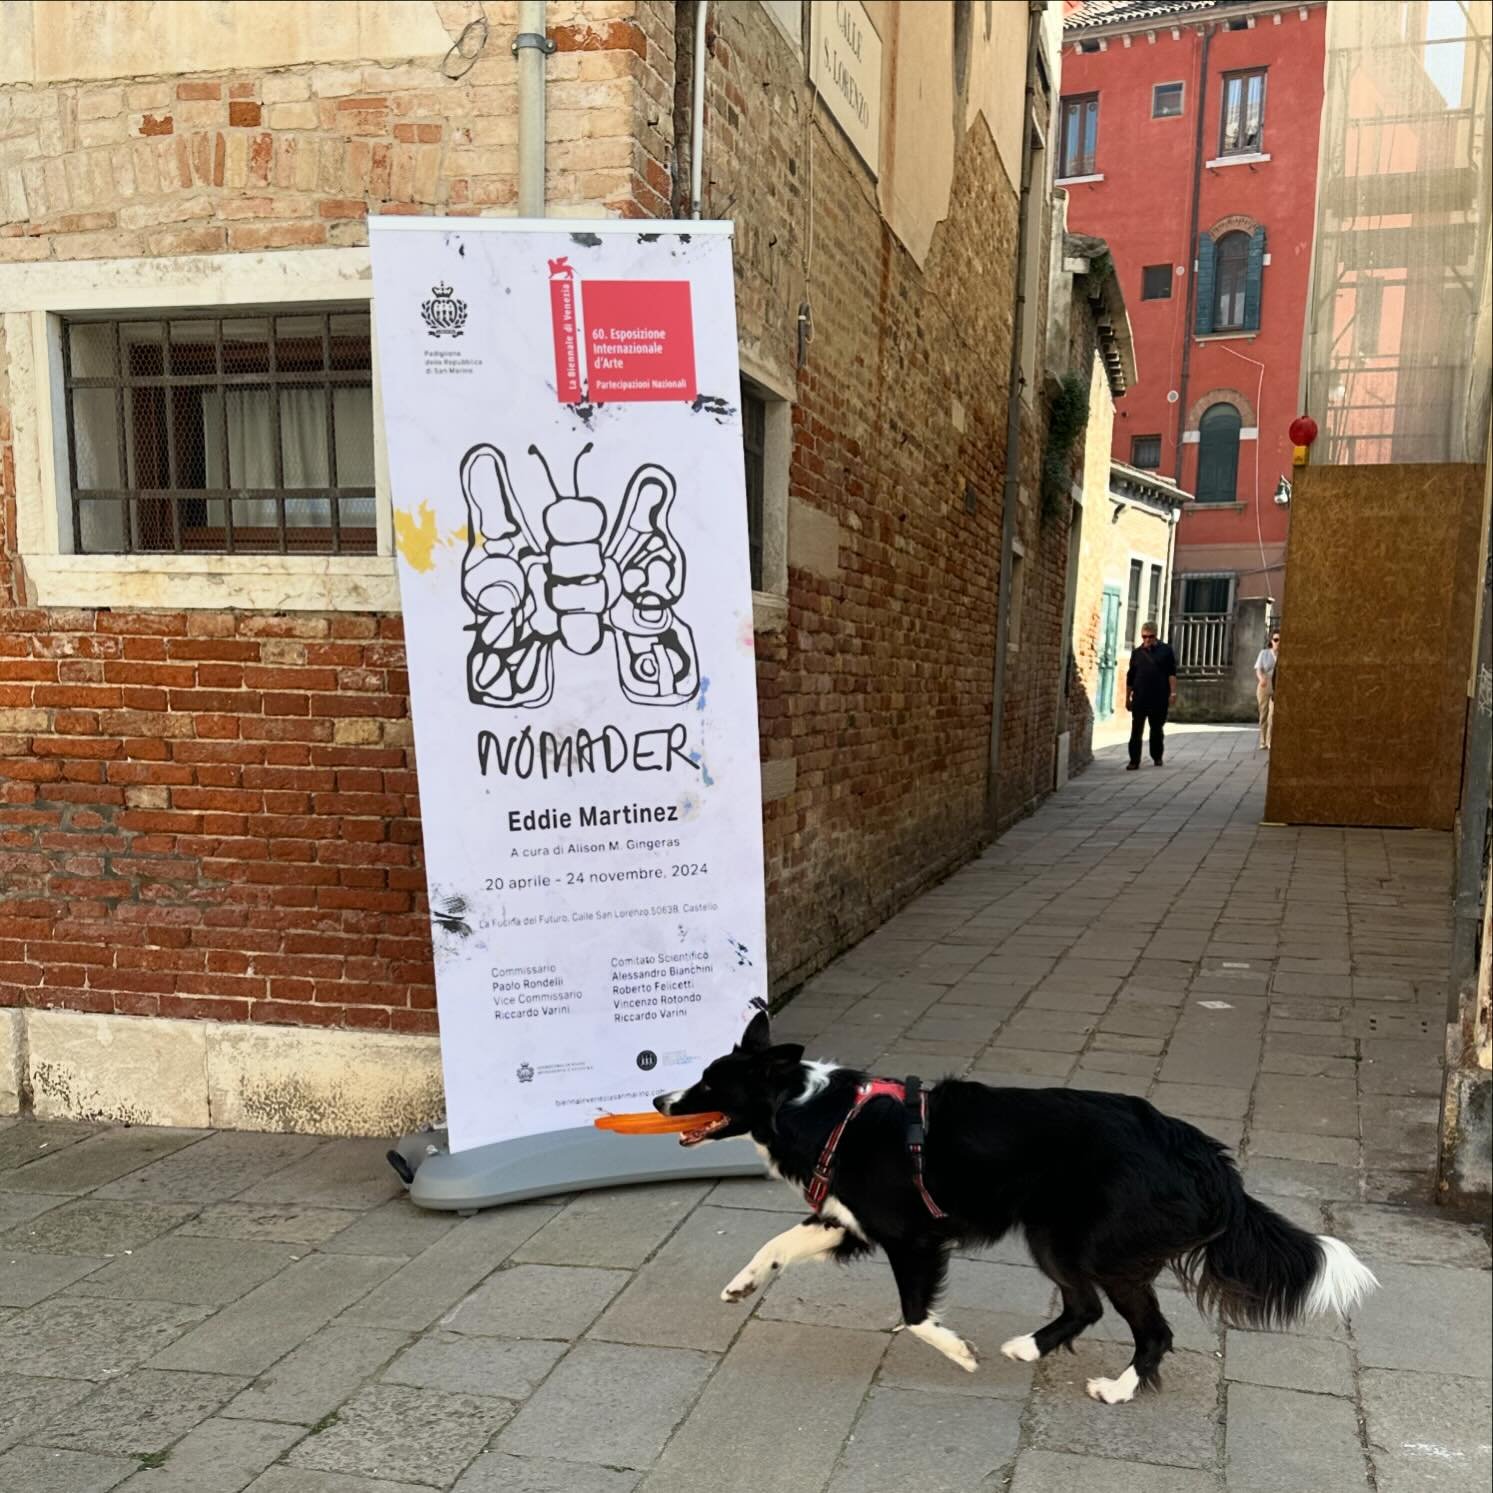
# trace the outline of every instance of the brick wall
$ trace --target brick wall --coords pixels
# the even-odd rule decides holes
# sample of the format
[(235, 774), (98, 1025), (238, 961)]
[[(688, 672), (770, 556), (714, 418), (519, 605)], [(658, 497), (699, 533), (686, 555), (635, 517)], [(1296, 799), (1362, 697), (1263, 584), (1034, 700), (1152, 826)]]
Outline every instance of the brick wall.
[(386, 617), (11, 609), (0, 617), (0, 1001), (137, 1015), (206, 1017), (406, 1031), (434, 1031), (434, 998), (400, 620)]
[[(31, 609), (18, 557), (7, 349), (0, 340), (0, 1004), (408, 1031), (435, 1030), (433, 981), (400, 619), (386, 616)], [(491, 6), (494, 22), (484, 53), (459, 82), (442, 77), (439, 59), (318, 64), (104, 83), (0, 87), (0, 262), (365, 244), (368, 212), (475, 213), (509, 206), (517, 196), (511, 6)], [(557, 54), (548, 60), (548, 191), (552, 201), (637, 217), (665, 210), (634, 122), (661, 86), (632, 0), (550, 5)], [(453, 39), (471, 16), (461, 5), (438, 7)]]
[[(984, 840), (1017, 199), (982, 122), (960, 140), (950, 208), (921, 266), (884, 224), (872, 184), (831, 122), (812, 118), (801, 64), (757, 5), (721, 9), (711, 70), (706, 214), (736, 218), (742, 348), (782, 372), (795, 390), (792, 504), (839, 536), (812, 566), (791, 548), (786, 625), (758, 637), (763, 758), (793, 765), (794, 790), (765, 811), (773, 981), (780, 990), (810, 972)], [(5, 351), (0, 349), (0, 1003), (427, 1032), (435, 1023), (400, 621), (390, 616), (33, 609), (18, 561)], [(479, 212), (507, 207), (515, 191), (510, 7), (498, 7), (486, 52), (459, 83), (442, 79), (436, 60), (324, 65), (0, 92), (0, 261), (363, 243), (367, 212)], [(559, 52), (548, 61), (551, 201), (635, 216), (666, 212), (680, 192), (675, 168), (676, 12), (660, 0), (550, 6)], [(1004, 819), (1020, 813), (1050, 787), (1066, 538), (1042, 518), (1029, 474), (1020, 526), (1029, 566), (1020, 640), (1007, 677), (1000, 805)], [(1023, 422), (1022, 460), (1035, 474), (1041, 402)], [(815, 337), (798, 367), (797, 308), (812, 303)], [(440, 6), (454, 36), (469, 9)]]
[[(758, 639), (763, 758), (795, 762), (795, 791), (766, 808), (770, 940), (779, 982), (811, 971), (988, 837), (987, 801), (1008, 373), (1017, 231), (1017, 194), (982, 119), (957, 142), (952, 198), (921, 266), (886, 224), (870, 177), (822, 106), (813, 110), (800, 59), (758, 5), (714, 11), (704, 170), (706, 215), (735, 216), (740, 341), (793, 384), (795, 399), (791, 501), (838, 526), (838, 565), (804, 564), (790, 537), (788, 626)], [(1008, 822), (1052, 787), (1067, 534), (1041, 521), (1034, 477), (1028, 474), (1020, 526), (1029, 567), (1019, 646), (1007, 673), (1000, 812)], [(1024, 471), (1034, 475), (1042, 410), (1037, 399), (1022, 426)], [(813, 338), (799, 367), (796, 318), (802, 301), (812, 308)]]
[[(213, 252), (366, 243), (366, 213), (471, 213), (516, 204), (516, 128), (512, 6), (493, 6), (494, 23), (482, 54), (459, 81), (443, 76), (440, 57), (398, 62), (345, 62), (108, 83), (0, 87), (0, 261)], [(634, 129), (645, 98), (658, 98), (662, 86), (633, 0), (573, 0), (548, 6), (549, 27), (559, 50), (547, 60), (548, 200), (626, 215), (659, 215), (669, 194), (647, 134)], [(470, 16), (470, 6), (440, 6), (453, 40)]]

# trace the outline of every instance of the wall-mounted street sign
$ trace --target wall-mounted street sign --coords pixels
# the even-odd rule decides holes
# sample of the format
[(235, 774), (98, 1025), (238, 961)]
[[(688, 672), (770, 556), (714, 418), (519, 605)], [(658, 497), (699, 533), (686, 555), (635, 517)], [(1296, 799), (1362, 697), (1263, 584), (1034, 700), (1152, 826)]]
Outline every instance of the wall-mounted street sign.
[(819, 0), (810, 7), (811, 31), (810, 81), (874, 177), (879, 171), (882, 80), (882, 43), (861, 0)]

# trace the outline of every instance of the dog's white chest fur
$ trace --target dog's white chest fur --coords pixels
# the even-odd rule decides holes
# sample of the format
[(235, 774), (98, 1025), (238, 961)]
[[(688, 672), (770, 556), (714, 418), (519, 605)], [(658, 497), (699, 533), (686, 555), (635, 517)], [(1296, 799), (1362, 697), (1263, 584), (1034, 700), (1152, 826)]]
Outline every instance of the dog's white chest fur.
[(863, 1240), (867, 1238), (864, 1229), (854, 1214), (834, 1197), (829, 1195), (825, 1200), (820, 1211), (822, 1217), (839, 1225)]
[[(867, 1237), (864, 1230), (854, 1214), (833, 1196), (828, 1196), (824, 1202), (819, 1215), (826, 1220), (838, 1225), (864, 1241)], [(761, 1157), (768, 1175), (774, 1179), (783, 1180), (796, 1197), (802, 1197), (801, 1189), (783, 1177), (767, 1148), (754, 1141), (753, 1145)]]

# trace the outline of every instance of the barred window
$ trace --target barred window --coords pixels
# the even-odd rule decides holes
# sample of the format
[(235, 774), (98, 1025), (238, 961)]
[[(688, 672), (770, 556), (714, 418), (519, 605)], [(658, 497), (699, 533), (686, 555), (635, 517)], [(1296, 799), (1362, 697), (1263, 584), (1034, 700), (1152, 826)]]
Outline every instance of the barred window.
[(376, 550), (371, 336), (369, 311), (292, 306), (174, 315), (64, 318), (62, 337), (73, 549), (79, 553), (305, 553), (370, 554)]

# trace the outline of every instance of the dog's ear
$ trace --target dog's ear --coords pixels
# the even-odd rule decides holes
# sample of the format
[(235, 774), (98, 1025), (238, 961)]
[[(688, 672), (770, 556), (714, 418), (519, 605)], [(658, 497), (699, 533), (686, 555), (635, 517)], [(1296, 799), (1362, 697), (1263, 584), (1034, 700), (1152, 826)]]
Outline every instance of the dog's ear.
[(804, 1049), (801, 1044), (790, 1043), (776, 1045), (767, 1050), (765, 1056), (770, 1071), (776, 1076), (786, 1075), (790, 1071), (796, 1069), (801, 1063), (803, 1057)]
[(755, 1054), (766, 1050), (770, 1045), (770, 1022), (766, 1011), (759, 1011), (751, 1020), (738, 1046), (743, 1053)]

